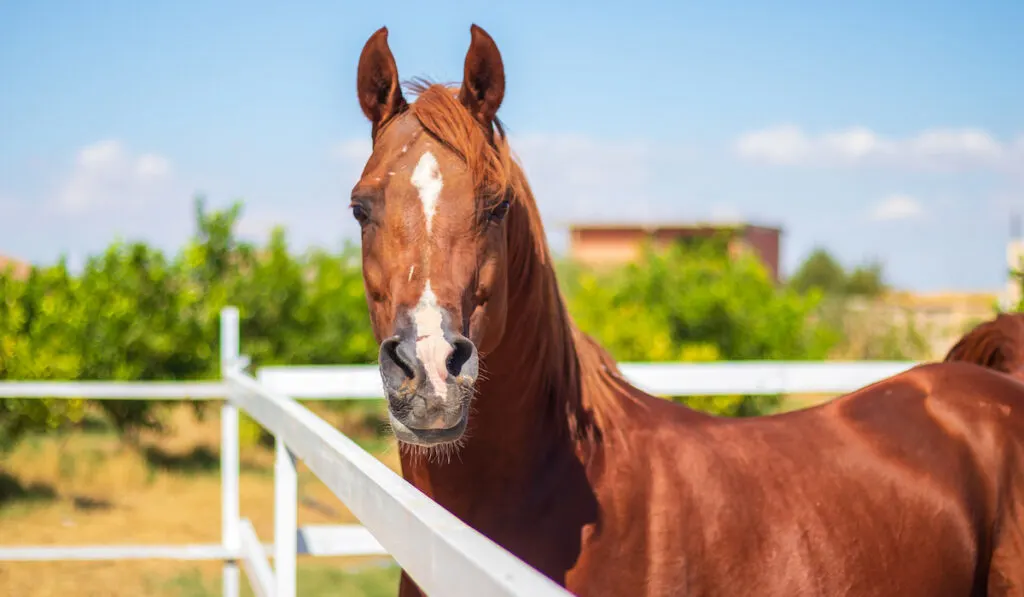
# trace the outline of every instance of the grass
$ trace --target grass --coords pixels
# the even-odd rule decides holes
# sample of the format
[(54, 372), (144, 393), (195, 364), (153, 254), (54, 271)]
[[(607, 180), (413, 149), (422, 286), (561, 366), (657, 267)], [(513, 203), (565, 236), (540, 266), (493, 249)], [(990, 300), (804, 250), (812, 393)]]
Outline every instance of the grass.
[[(395, 565), (350, 571), (331, 565), (307, 560), (299, 564), (297, 574), (297, 594), (306, 597), (323, 597), (343, 595), (347, 597), (393, 597), (397, 592), (399, 568)], [(169, 579), (151, 583), (147, 588), (147, 594), (164, 595), (176, 597), (218, 597), (222, 594), (219, 574), (212, 578), (196, 569), (190, 569)], [(255, 595), (243, 578), (241, 596), (248, 597)]]
[[(113, 431), (92, 419), (82, 430), (29, 437), (0, 461), (0, 545), (166, 544), (217, 543), (220, 533), (219, 419), (216, 408), (200, 421), (187, 404), (171, 409), (166, 436), (143, 435), (138, 449), (125, 445)], [(155, 597), (220, 595), (220, 562), (129, 561), (125, 562), (0, 563), (0, 594), (33, 597), (60, 595), (119, 597), (145, 595)], [(366, 559), (301, 557), (298, 576), (301, 595), (393, 595), (397, 586), (398, 568), (365, 567)], [(261, 540), (273, 541), (273, 452), (254, 442), (241, 449), (241, 513), (252, 521)], [(356, 522), (349, 510), (300, 462), (298, 524), (335, 524)], [(388, 437), (367, 432), (367, 406), (339, 409), (313, 403), (309, 406), (366, 447), (392, 469), (398, 471), (397, 449)]]
[[(165, 563), (131, 562), (90, 563), (70, 562), (60, 564), (38, 563), (16, 563), (22, 572), (14, 574), (5, 566), (0, 572), (0, 589), (3, 595), (21, 596), (26, 595), (52, 596), (71, 595), (78, 597), (144, 596), (157, 597), (213, 597), (222, 595), (220, 565), (216, 563)], [(399, 569), (396, 565), (369, 567), (354, 567), (331, 558), (313, 560), (306, 558), (299, 561), (297, 573), (297, 594), (307, 597), (323, 597), (341, 595), (348, 597), (393, 597), (397, 592)], [(242, 596), (250, 597), (254, 594), (242, 573)]]

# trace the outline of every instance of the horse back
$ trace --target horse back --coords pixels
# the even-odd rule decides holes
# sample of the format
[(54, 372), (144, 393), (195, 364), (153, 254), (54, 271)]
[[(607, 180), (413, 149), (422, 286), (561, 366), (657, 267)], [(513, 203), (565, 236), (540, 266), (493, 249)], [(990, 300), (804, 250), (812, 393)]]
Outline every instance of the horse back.
[(780, 415), (742, 419), (700, 417), (656, 405), (624, 422), (623, 444), (604, 449), (604, 473), (593, 480), (602, 511), (599, 525), (584, 538), (576, 576), (588, 583), (574, 588), (582, 595), (620, 594), (630, 586), (635, 595), (897, 595), (901, 594), (960, 595), (1000, 594), (996, 586), (1020, 587), (1022, 566), (1021, 469), (1024, 438), (1024, 384), (969, 364), (951, 364), (921, 366), (818, 407)]

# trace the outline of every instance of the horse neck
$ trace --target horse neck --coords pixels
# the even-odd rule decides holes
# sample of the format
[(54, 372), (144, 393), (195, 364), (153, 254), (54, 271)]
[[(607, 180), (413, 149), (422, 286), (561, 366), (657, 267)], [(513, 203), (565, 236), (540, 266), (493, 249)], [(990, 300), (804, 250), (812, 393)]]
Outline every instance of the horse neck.
[(457, 514), (467, 514), (479, 503), (493, 503), (496, 496), (516, 500), (517, 491), (531, 489), (530, 476), (545, 474), (546, 463), (574, 455), (573, 437), (577, 429), (573, 414), (579, 401), (580, 378), (573, 339), (573, 328), (558, 289), (555, 274), (531, 196), (510, 210), (507, 225), (508, 298), (505, 330), (500, 344), (481, 360), (481, 377), (463, 444), (457, 453), (438, 459), (406, 450), (402, 458), (403, 473), (412, 483)]

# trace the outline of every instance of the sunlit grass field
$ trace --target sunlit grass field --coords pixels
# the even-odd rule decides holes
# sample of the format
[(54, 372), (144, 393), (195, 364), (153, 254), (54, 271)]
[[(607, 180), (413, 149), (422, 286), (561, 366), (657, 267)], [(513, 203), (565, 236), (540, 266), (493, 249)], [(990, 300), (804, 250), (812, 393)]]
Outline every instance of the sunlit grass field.
[[(112, 430), (98, 424), (68, 433), (29, 437), (0, 462), (0, 544), (40, 545), (217, 543), (220, 533), (219, 408), (210, 408), (203, 421), (196, 418), (188, 405), (171, 410), (166, 435), (143, 434), (139, 447), (126, 446)], [(121, 597), (146, 595), (156, 597), (220, 595), (221, 569), (219, 562), (126, 561), (122, 562), (0, 563), (0, 595), (24, 597), (87, 596)], [(395, 594), (399, 569), (387, 558), (310, 558), (299, 558), (299, 594), (370, 596)], [(262, 541), (273, 541), (273, 451), (252, 443), (242, 448), (241, 513), (252, 521)], [(315, 402), (309, 406), (352, 436), (394, 470), (398, 470), (397, 452), (392, 440), (367, 429), (368, 411), (380, 403), (354, 404), (341, 414)], [(342, 503), (300, 463), (298, 524), (348, 523), (356, 521)], [(243, 580), (244, 594), (252, 595)]]

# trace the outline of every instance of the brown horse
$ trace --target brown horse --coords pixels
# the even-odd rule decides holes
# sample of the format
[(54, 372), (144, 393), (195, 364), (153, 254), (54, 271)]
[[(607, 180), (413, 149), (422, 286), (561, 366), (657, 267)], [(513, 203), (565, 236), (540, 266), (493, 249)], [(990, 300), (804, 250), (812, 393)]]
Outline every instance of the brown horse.
[(991, 320), (979, 324), (967, 333), (950, 349), (945, 358), (946, 362), (959, 361), (973, 363), (1011, 375), (1024, 382), (1024, 313), (1001, 313)]
[[(371, 35), (360, 56), (357, 81), (359, 105), (372, 124), (373, 151), (352, 194), (351, 208), (361, 227), (364, 282), (394, 434), (401, 442), (403, 476), (448, 510), (575, 594), (591, 596), (951, 596), (1024, 594), (1024, 385), (988, 369), (961, 363), (924, 365), (816, 408), (751, 419), (716, 418), (646, 394), (626, 383), (609, 354), (574, 326), (561, 297), (535, 200), (496, 116), (506, 88), (501, 56), (491, 37), (475, 25), (459, 88), (418, 82), (403, 91), (384, 28)], [(400, 595), (418, 595), (418, 587), (403, 573)]]

